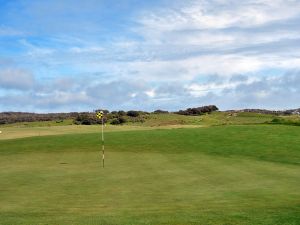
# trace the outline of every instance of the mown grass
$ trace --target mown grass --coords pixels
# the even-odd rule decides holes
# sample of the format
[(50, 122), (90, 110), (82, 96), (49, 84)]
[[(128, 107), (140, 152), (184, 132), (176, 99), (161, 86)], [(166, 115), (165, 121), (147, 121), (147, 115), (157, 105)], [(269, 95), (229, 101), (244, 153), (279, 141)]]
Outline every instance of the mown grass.
[[(35, 127), (17, 127), (19, 126), (4, 127), (0, 128), (1, 129), (0, 140), (12, 139), (28, 137), (37, 136), (58, 135), (69, 134), (92, 133), (101, 131), (101, 125), (68, 125), (66, 126), (51, 126), (47, 127), (43, 126), (39, 127), (33, 126)], [(150, 126), (126, 125), (121, 125), (117, 126), (111, 125), (107, 125), (105, 128), (105, 132), (127, 131), (138, 130), (152, 130), (158, 127)], [(183, 125), (177, 124), (179, 125), (172, 125), (158, 126), (162, 129), (190, 128), (202, 127), (199, 125)]]
[(101, 168), (100, 141), (100, 133), (75, 134), (26, 138), (0, 141), (0, 224), (14, 224), (18, 225), (37, 224), (154, 224), (192, 224), (231, 225), (235, 224), (254, 225), (264, 224), (269, 225), (295, 225), (300, 223), (300, 195), (299, 191), (300, 181), (300, 127), (269, 125), (249, 126), (223, 126), (189, 129), (153, 130), (113, 132), (106, 133), (106, 168)]

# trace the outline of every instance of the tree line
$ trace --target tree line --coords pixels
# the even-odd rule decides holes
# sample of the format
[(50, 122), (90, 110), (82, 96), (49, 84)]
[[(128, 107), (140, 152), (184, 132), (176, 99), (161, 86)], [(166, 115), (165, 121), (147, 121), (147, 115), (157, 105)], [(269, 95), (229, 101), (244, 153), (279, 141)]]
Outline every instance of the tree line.
[[(105, 115), (104, 121), (115, 125), (130, 122), (134, 123), (139, 122), (144, 122), (149, 114), (164, 114), (173, 113), (182, 115), (193, 116), (197, 116), (214, 112), (219, 110), (217, 106), (213, 105), (207, 105), (209, 106), (204, 106), (192, 108), (188, 108), (184, 110), (180, 110), (175, 112), (171, 112), (159, 109), (152, 112), (140, 111), (133, 110), (125, 111), (121, 110), (119, 111), (99, 110), (94, 110), (94, 112), (81, 112), (59, 113), (39, 113), (17, 112), (4, 112), (0, 113), (0, 124), (8, 124), (20, 122), (52, 121), (60, 122), (64, 120), (73, 120), (75, 124), (83, 124), (85, 125), (98, 124), (102, 122), (95, 117), (95, 112), (99, 111), (103, 111)], [(245, 109), (241, 110), (229, 110), (225, 112), (251, 112), (267, 114), (281, 115), (300, 114), (300, 109), (287, 110), (281, 111), (276, 111), (260, 109)]]

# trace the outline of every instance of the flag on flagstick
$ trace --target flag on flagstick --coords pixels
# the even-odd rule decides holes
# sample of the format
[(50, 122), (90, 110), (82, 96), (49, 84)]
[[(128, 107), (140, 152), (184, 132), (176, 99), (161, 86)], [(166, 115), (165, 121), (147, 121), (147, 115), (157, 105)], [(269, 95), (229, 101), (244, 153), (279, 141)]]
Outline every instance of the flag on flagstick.
[(103, 126), (104, 124), (103, 111), (98, 112), (96, 113), (96, 117), (99, 119), (101, 119), (102, 129), (102, 155), (103, 169), (104, 167), (104, 133)]

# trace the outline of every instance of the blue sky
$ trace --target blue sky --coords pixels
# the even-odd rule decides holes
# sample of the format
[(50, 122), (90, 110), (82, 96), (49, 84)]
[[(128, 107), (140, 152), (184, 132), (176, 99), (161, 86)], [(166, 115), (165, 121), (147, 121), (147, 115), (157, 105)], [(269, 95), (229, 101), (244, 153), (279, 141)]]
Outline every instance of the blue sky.
[(11, 0), (0, 0), (0, 111), (64, 112), (73, 111), (91, 111), (98, 108), (106, 108), (110, 110), (130, 109), (149, 110), (161, 109), (174, 110), (210, 104), (214, 104), (223, 110), (229, 109), (250, 108), (283, 109), (300, 107), (300, 0), (294, 0), (187, 0), (183, 1), (157, 0), (121, 0), (117, 1), (95, 0), (76, 1), (66, 0), (21, 1)]

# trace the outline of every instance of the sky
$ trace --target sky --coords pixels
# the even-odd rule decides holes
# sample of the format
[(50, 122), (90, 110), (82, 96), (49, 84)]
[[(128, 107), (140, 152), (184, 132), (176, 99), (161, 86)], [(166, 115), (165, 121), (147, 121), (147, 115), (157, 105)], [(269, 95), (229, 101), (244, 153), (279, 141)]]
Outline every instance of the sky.
[(123, 110), (143, 110), (152, 111), (158, 109), (173, 111), (186, 108), (214, 104), (222, 110), (250, 108), (279, 109), (300, 108), (300, 0), (137, 0), (87, 0), (83, 1), (67, 0), (0, 0), (0, 111), (57, 112), (92, 111), (96, 109)]

